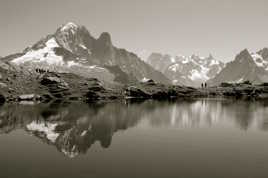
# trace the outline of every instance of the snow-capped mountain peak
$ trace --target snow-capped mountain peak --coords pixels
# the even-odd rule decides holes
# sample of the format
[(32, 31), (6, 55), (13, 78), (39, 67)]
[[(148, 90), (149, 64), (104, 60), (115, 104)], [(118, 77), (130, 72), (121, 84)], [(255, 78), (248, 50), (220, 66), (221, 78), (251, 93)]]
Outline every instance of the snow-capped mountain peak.
[(111, 35), (106, 32), (102, 33), (99, 38), (94, 38), (84, 26), (78, 25), (70, 22), (63, 25), (57, 29), (55, 33), (46, 36), (33, 45), (25, 49), (23, 52), (12, 55), (6, 56), (3, 60), (9, 61), (11, 64), (23, 66), (28, 70), (33, 72), (38, 70), (36, 69), (42, 69), (46, 71), (65, 73), (72, 73), (89, 78), (96, 78), (102, 81), (111, 83), (114, 82), (125, 83), (138, 81), (145, 77), (153, 80), (157, 82), (165, 83), (166, 84), (171, 82), (163, 74), (155, 70), (150, 66), (142, 61), (135, 54), (123, 49), (119, 49), (112, 44)]
[(64, 48), (73, 53), (76, 53), (82, 51), (80, 50), (85, 50), (89, 53), (91, 52), (87, 50), (89, 50), (92, 48), (92, 44), (94, 40), (91, 36), (89, 32), (84, 26), (80, 26), (75, 24), (71, 22), (70, 22), (66, 24), (61, 26), (62, 27), (58, 28), (54, 36), (59, 44)]
[(60, 27), (60, 31), (63, 32), (65, 32), (70, 30), (74, 33), (79, 27), (79, 26), (72, 22), (69, 22), (65, 24)]

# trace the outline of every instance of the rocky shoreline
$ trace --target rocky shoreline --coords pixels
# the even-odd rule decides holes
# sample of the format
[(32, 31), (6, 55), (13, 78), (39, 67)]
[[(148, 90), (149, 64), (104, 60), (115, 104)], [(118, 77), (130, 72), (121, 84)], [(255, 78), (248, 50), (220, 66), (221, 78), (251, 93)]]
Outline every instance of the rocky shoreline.
[(181, 86), (168, 86), (159, 84), (151, 83), (143, 83), (136, 86), (131, 86), (126, 89), (126, 96), (129, 97), (151, 99), (161, 100), (164, 99), (171, 99), (173, 98), (178, 99), (182, 98), (183, 99), (206, 98), (226, 98), (251, 100), (255, 100), (268, 99), (268, 84), (253, 85), (247, 82), (243, 83), (232, 84), (224, 83), (219, 86), (204, 88), (196, 88)]
[(33, 73), (26, 75), (23, 73), (15, 73), (9, 72), (6, 76), (1, 78), (0, 83), (0, 103), (11, 102), (29, 103), (32, 102), (48, 102), (52, 100), (80, 101), (89, 103), (94, 102), (107, 102), (115, 100), (135, 99), (148, 100), (146, 99), (159, 100), (182, 99), (205, 98), (224, 98), (245, 99), (256, 100), (268, 98), (268, 84), (257, 85), (253, 85), (248, 82), (233, 84), (224, 83), (217, 87), (197, 88), (182, 86), (166, 85), (157, 83), (152, 80), (149, 80), (145, 82), (136, 83), (129, 85), (108, 85), (94, 78), (83, 78), (83, 77), (68, 73), (63, 73), (45, 72), (41, 74), (37, 73)]

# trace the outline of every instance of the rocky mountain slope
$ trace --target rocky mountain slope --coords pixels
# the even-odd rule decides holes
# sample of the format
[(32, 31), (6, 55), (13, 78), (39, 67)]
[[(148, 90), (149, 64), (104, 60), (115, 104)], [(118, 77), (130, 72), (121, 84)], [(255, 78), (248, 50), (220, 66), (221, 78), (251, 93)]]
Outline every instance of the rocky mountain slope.
[(39, 41), (33, 45), (27, 48), (22, 52), (5, 57), (0, 60), (8, 62), (13, 65), (22, 66), (32, 71), (39, 69), (53, 72), (64, 73), (72, 73), (89, 78), (97, 78), (102, 81), (108, 82), (125, 83), (123, 84), (134, 82), (145, 78), (152, 79), (158, 82), (169, 84), (169, 80), (161, 73), (155, 70), (150, 66), (138, 58), (135, 54), (113, 46), (110, 34), (105, 32), (101, 34), (99, 38), (95, 39), (84, 26), (80, 26), (73, 23), (67, 23), (56, 30), (54, 34), (49, 35)]
[(251, 53), (246, 49), (242, 51), (236, 56), (234, 60), (226, 64), (222, 71), (218, 74), (212, 79), (207, 82), (211, 85), (218, 85), (223, 82), (236, 83), (247, 81), (249, 81), (255, 84), (259, 84), (268, 81), (268, 49), (266, 48), (265, 48), (255, 53)]
[[(0, 104), (7, 102), (8, 103), (17, 102), (21, 104), (33, 104), (41, 102), (45, 103), (51, 101), (57, 100), (70, 102), (77, 101), (81, 101), (89, 103), (96, 102), (108, 102), (112, 100), (122, 100), (132, 98), (146, 99), (167, 100), (182, 97), (182, 98), (199, 96), (200, 92), (196, 89), (188, 87), (172, 86), (154, 82), (153, 79), (126, 85), (115, 85), (100, 81), (95, 78), (90, 78), (84, 77), (71, 73), (60, 73), (48, 71), (41, 69), (37, 69), (33, 71), (29, 67), (13, 65), (8, 62), (4, 62), (0, 61), (0, 71), (1, 75), (0, 82)], [(117, 70), (117, 67), (109, 67), (111, 71)], [(123, 80), (122, 75), (115, 79)]]
[(221, 71), (224, 66), (224, 63), (216, 59), (211, 55), (208, 57), (201, 57), (194, 55), (188, 57), (184, 56), (177, 56), (173, 57), (169, 55), (163, 55), (159, 53), (152, 53), (146, 61), (154, 68), (160, 71), (171, 80), (173, 84), (178, 85), (184, 85), (198, 87), (204, 82), (212, 78)]

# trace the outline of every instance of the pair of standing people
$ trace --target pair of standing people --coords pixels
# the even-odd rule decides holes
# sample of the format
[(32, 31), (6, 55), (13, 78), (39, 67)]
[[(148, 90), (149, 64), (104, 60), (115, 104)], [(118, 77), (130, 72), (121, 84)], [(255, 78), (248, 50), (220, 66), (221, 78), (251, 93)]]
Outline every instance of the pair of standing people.
[(202, 83), (201, 86), (203, 88), (207, 88), (207, 83)]

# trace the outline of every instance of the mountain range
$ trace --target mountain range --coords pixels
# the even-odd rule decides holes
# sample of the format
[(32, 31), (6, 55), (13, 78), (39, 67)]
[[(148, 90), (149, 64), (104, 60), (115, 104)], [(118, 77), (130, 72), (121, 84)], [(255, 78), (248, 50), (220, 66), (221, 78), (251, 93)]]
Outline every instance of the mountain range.
[(201, 57), (197, 55), (187, 56), (180, 55), (178, 56), (164, 55), (160, 53), (152, 53), (147, 60), (142, 60), (135, 54), (126, 50), (115, 47), (112, 42), (111, 35), (106, 32), (102, 33), (98, 38), (94, 38), (86, 28), (86, 27), (70, 22), (61, 26), (52, 34), (48, 35), (32, 45), (28, 47), (21, 52), (0, 58), (0, 65), (3, 69), (11, 66), (15, 69), (21, 68), (25, 69), (29, 72), (39, 70), (61, 73), (71, 73), (88, 78), (96, 78), (107, 83), (118, 84), (129, 84), (141, 81), (147, 81), (150, 79), (158, 83), (190, 86), (199, 87), (202, 83), (206, 82), (210, 85), (218, 85), (224, 82), (237, 83), (247, 81), (257, 84), (268, 81), (268, 47), (257, 52), (251, 53), (246, 49), (242, 51), (236, 56), (234, 60), (225, 64), (211, 55), (207, 57)]
[(173, 57), (169, 55), (163, 55), (159, 53), (153, 53), (148, 57), (147, 61), (152, 67), (161, 72), (171, 80), (174, 85), (181, 85), (194, 86), (196, 87), (201, 85), (201, 83), (205, 82), (210, 79), (214, 78), (224, 67), (224, 63), (216, 59), (211, 55), (207, 57), (201, 57), (196, 55), (188, 56), (181, 56), (183, 55)]
[(68, 73), (70, 72), (84, 77), (97, 78), (102, 81), (125, 84), (146, 79), (152, 79), (157, 82), (167, 84), (171, 82), (161, 73), (157, 71), (143, 61), (135, 54), (126, 50), (115, 47), (112, 43), (110, 34), (106, 32), (102, 33), (98, 39), (94, 38), (84, 26), (77, 25), (71, 22), (61, 26), (61, 27), (57, 29), (55, 33), (48, 35), (33, 45), (27, 48), (22, 52), (10, 55), (1, 59), (3, 61), (8, 62), (14, 65), (26, 67), (27, 69), (32, 71), (38, 69), (42, 69), (48, 71), (52, 71), (62, 73)]
[(148, 57), (147, 62), (149, 64), (155, 69), (163, 73), (166, 77), (170, 79), (174, 85), (184, 85), (197, 87), (201, 85), (201, 83), (207, 82), (211, 86), (216, 86), (220, 84), (225, 82), (232, 83), (239, 83), (249, 81), (254, 84), (258, 84), (263, 83), (268, 81), (268, 48), (264, 48), (256, 52), (249, 52), (247, 48), (243, 50), (236, 56), (234, 60), (225, 64), (211, 55), (207, 57), (201, 57), (197, 55), (188, 56), (177, 56), (173, 57), (170, 55), (163, 55), (159, 53), (153, 53)]
[(246, 82), (244, 81), (249, 81), (256, 84), (262, 83), (268, 81), (268, 48), (265, 48), (255, 53), (251, 53), (246, 49), (245, 49), (238, 54), (233, 61), (227, 63), (225, 67), (213, 78), (209, 80), (208, 81), (209, 84), (214, 85), (218, 85), (223, 82), (235, 83)]

